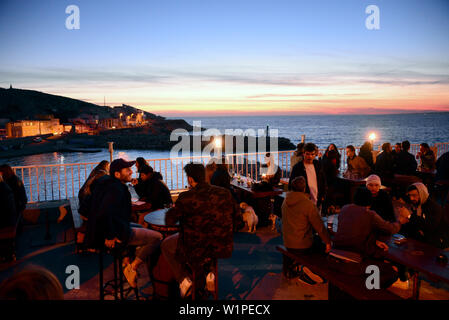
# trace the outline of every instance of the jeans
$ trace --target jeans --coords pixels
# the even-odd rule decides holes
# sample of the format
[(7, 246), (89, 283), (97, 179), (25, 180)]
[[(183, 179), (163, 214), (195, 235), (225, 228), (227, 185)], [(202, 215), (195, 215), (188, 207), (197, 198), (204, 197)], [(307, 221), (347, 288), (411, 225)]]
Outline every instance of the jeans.
[(150, 256), (160, 245), (163, 237), (161, 233), (149, 229), (137, 227), (131, 227), (131, 234), (127, 245), (138, 246), (136, 253), (136, 257), (145, 262), (147, 265), (148, 270), (150, 270), (149, 260)]
[(180, 283), (184, 277), (184, 270), (182, 266), (176, 258), (176, 251), (179, 235), (178, 233), (172, 235), (165, 238), (161, 245), (161, 251), (170, 267), (174, 275), (175, 279)]

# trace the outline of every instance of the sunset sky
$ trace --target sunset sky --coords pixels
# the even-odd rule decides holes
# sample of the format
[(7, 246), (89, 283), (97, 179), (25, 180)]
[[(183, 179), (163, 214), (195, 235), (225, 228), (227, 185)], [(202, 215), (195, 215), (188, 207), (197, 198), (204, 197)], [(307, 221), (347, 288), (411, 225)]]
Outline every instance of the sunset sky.
[[(26, 88), (102, 104), (105, 96), (106, 105), (128, 104), (165, 116), (245, 114), (288, 114), (387, 113), (429, 111), (449, 111), (449, 1), (380, 0), (274, 1), (255, 0), (109, 1), (51, 1), (47, 0), (19, 1), (0, 0), (0, 87)], [(365, 8), (373, 3), (380, 8), (380, 30), (368, 30), (365, 26)], [(68, 30), (65, 26), (67, 5), (76, 4), (80, 10), (80, 30)]]

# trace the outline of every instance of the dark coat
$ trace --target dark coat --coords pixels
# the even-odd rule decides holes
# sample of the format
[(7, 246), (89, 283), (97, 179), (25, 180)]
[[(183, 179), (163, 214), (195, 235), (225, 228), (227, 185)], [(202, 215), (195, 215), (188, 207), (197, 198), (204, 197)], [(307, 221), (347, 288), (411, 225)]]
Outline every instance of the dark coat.
[(436, 167), (437, 171), (436, 176), (436, 181), (441, 180), (449, 180), (449, 152), (445, 153), (439, 157), (436, 163)]
[[(317, 200), (317, 206), (319, 206), (324, 199), (326, 190), (326, 181), (325, 176), (320, 163), (318, 160), (313, 160), (313, 166), (314, 164), (317, 180), (318, 191)], [(290, 175), (288, 188), (291, 190), (291, 181), (295, 178), (301, 176), (305, 177), (306, 183), (306, 193), (310, 193), (309, 185), (308, 184), (305, 166), (303, 161), (300, 161), (294, 166)]]
[(443, 211), (440, 205), (431, 199), (427, 199), (425, 203), (421, 205), (422, 215), (418, 216), (416, 211), (412, 211), (412, 213), (408, 223), (407, 223), (402, 226), (401, 233), (408, 237), (419, 241), (424, 242), (436, 247), (443, 248), (449, 244), (446, 243), (449, 232), (447, 223), (444, 223)]
[(387, 192), (383, 190), (379, 190), (377, 196), (372, 198), (372, 204), (370, 209), (374, 211), (381, 217), (386, 221), (393, 222), (397, 221), (396, 220), (394, 210), (391, 198)]
[(414, 175), (416, 174), (417, 166), (417, 162), (414, 156), (408, 152), (403, 150), (399, 153), (398, 153), (395, 159), (395, 167), (394, 169), (395, 173), (405, 175)]
[(131, 231), (130, 225), (131, 213), (131, 196), (126, 185), (122, 183), (117, 178), (106, 175), (97, 180), (91, 187), (92, 192), (91, 203), (89, 213), (89, 218), (87, 222), (86, 242), (88, 246), (95, 247), (103, 246), (105, 239), (111, 240), (116, 237), (123, 242), (126, 243), (129, 239)]
[(141, 187), (139, 191), (140, 200), (151, 203), (151, 210), (155, 210), (164, 208), (164, 205), (172, 204), (172, 200), (170, 192), (168, 188), (158, 177), (153, 175), (149, 180), (140, 182)]
[(15, 204), (15, 201), (13, 192), (6, 182), (0, 182), (0, 206), (1, 210), (0, 219), (0, 229), (7, 227), (15, 226), (17, 221), (18, 216)]
[(13, 175), (13, 176), (6, 180), (5, 181), (8, 185), (14, 194), (15, 206), (18, 214), (22, 212), (25, 208), (28, 201), (25, 188), (23, 182), (15, 175)]
[(394, 163), (395, 163), (393, 155), (391, 152), (386, 152), (384, 151), (377, 156), (375, 166), (375, 172), (382, 180), (387, 179), (392, 179), (394, 176)]
[(201, 261), (205, 258), (228, 258), (232, 255), (233, 247), (233, 234), (234, 226), (241, 223), (241, 217), (240, 208), (231, 195), (230, 191), (223, 188), (204, 183), (200, 183), (193, 188), (180, 194), (176, 202), (175, 207), (168, 211), (166, 215), (166, 224), (174, 224), (179, 220), (181, 227), (176, 253), (179, 260), (183, 262), (197, 263)]

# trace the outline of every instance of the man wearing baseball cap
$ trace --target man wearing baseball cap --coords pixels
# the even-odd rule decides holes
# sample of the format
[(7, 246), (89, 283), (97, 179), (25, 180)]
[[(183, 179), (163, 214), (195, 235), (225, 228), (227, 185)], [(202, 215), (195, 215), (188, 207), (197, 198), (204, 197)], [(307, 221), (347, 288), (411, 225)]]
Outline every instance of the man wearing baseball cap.
[(127, 265), (124, 270), (125, 276), (131, 287), (137, 287), (137, 270), (139, 265), (146, 262), (149, 271), (149, 260), (150, 256), (159, 246), (163, 236), (158, 232), (144, 228), (131, 226), (130, 222), (131, 216), (131, 197), (126, 183), (130, 182), (132, 178), (132, 167), (136, 161), (127, 161), (123, 159), (115, 159), (110, 165), (110, 175), (106, 175), (97, 180), (94, 186), (92, 186), (92, 197), (87, 228), (86, 240), (88, 245), (96, 247), (105, 246), (109, 248), (115, 247), (117, 243), (128, 245), (138, 246), (135, 260)]

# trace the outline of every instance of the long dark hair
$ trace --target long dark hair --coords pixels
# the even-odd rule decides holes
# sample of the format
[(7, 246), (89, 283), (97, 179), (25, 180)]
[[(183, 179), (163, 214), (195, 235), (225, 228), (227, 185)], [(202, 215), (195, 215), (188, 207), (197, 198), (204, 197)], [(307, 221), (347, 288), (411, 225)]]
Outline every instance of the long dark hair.
[(2, 164), (4, 165), (0, 165), (0, 172), (2, 173), (3, 177), (4, 180), (8, 180), (13, 177), (15, 176), (15, 174), (12, 168), (7, 164)]

